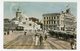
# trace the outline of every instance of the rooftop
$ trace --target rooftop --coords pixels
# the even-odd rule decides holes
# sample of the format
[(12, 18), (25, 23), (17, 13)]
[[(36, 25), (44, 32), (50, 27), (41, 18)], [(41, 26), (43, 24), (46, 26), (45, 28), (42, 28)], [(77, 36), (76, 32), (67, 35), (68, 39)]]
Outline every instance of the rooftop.
[(46, 13), (48, 14), (43, 14), (43, 16), (47, 16), (52, 15), (57, 16), (55, 15), (60, 15), (60, 13)]

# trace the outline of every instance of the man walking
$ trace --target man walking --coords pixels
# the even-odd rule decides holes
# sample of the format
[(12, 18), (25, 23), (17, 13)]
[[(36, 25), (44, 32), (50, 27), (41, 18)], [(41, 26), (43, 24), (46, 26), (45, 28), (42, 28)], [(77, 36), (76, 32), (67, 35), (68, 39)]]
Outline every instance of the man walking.
[(41, 34), (40, 33), (39, 42), (40, 40), (40, 45), (42, 45), (43, 38)]
[(11, 34), (9, 33), (11, 32), (7, 31), (7, 35)]
[(75, 49), (75, 42), (73, 38), (70, 43), (71, 47), (71, 49)]
[(45, 37), (45, 41), (47, 39), (47, 35), (45, 35), (44, 39)]
[(27, 32), (25, 30), (24, 34), (25, 36)]

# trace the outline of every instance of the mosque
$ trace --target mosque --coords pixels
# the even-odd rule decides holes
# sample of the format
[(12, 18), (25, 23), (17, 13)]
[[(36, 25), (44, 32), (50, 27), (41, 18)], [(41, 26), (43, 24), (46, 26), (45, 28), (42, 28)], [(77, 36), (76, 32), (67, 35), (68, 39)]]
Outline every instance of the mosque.
[(11, 24), (10, 29), (12, 30), (16, 30), (14, 29), (19, 30), (24, 30), (25, 31), (32, 30), (36, 31), (34, 30), (41, 30), (40, 25), (38, 23), (37, 25), (38, 19), (34, 18), (35, 20), (36, 21), (31, 21), (34, 19), (29, 19), (31, 18), (27, 16), (21, 12), (19, 8), (18, 8), (15, 15), (17, 17), (15, 17), (11, 20)]

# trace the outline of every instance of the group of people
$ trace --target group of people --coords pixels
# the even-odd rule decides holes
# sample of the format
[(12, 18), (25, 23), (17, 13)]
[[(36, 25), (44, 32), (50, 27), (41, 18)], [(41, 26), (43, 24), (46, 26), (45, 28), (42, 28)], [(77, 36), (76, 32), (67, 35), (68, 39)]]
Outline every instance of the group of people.
[[(43, 44), (43, 40), (46, 40), (47, 38), (46, 32), (44, 35), (44, 33), (42, 34), (36, 33), (33, 39), (35, 43), (35, 45), (42, 45)], [(76, 43), (73, 37), (70, 42), (71, 49), (75, 49), (76, 47)], [(27, 32), (24, 32), (24, 34), (25, 36)]]
[(43, 36), (40, 34), (35, 34), (35, 40), (34, 38), (35, 42), (35, 45), (42, 45), (43, 44), (43, 40), (46, 40), (47, 39), (47, 35)]
[[(43, 34), (38, 33), (34, 34), (33, 39), (33, 40), (36, 46), (37, 45), (42, 45), (43, 44), (43, 40), (46, 40), (47, 39), (47, 35), (45, 34), (41, 35)], [(28, 32), (24, 31), (24, 35), (28, 34), (26, 33)]]

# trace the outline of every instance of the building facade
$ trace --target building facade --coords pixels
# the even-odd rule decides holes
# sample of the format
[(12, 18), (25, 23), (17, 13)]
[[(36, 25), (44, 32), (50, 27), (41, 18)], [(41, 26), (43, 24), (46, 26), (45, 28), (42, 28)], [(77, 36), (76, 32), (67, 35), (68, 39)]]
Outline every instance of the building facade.
[(70, 9), (67, 9), (64, 15), (64, 27), (66, 32), (68, 33), (73, 32), (73, 33), (76, 32), (76, 25), (77, 27), (76, 21), (76, 17), (74, 17), (71, 13)]
[[(35, 21), (35, 18), (31, 18), (22, 13), (18, 8), (15, 15), (16, 17), (13, 18), (10, 23), (11, 23), (10, 26), (11, 24), (10, 29), (13, 30), (22, 30), (26, 31), (31, 30), (36, 30), (41, 29), (40, 26), (41, 25), (38, 25)], [(37, 22), (39, 20), (37, 19), (36, 19)]]
[(76, 21), (75, 22), (76, 19), (71, 13), (70, 9), (65, 9), (67, 10), (63, 12), (63, 11), (59, 13), (53, 13), (43, 14), (43, 29), (46, 30), (53, 30), (62, 31), (70, 33), (75, 29), (77, 29), (75, 27), (77, 26), (74, 26)]
[(64, 15), (61, 13), (51, 13), (47, 14), (43, 14), (44, 25), (44, 29), (49, 30), (60, 30), (64, 31), (64, 24), (63, 26), (64, 20)]

